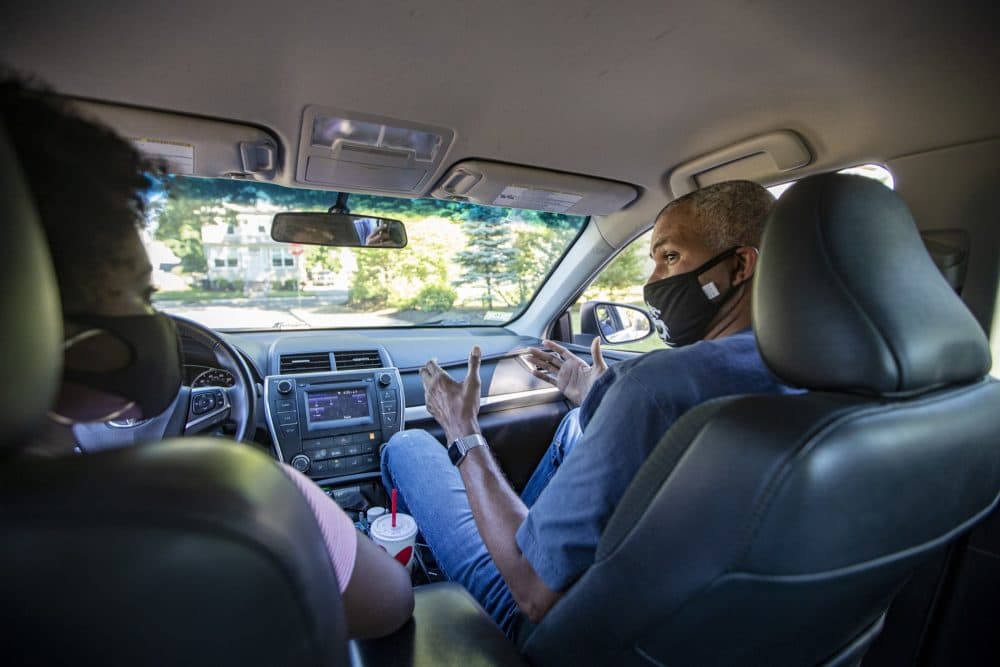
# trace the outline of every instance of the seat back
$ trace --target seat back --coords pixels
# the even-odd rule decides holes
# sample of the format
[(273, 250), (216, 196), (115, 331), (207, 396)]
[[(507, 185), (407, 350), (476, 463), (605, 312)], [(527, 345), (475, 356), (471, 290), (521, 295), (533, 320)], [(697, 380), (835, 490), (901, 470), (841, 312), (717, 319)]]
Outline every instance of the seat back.
[(0, 522), (5, 542), (0, 554), (0, 619), (6, 630), (5, 657), (9, 664), (183, 665), (187, 664), (347, 665), (344, 616), (335, 575), (318, 526), (305, 498), (273, 461), (243, 445), (222, 443), (213, 439), (187, 439), (90, 455), (28, 460), (0, 467)]
[[(909, 214), (890, 190), (854, 177), (826, 176), (804, 181), (787, 192), (768, 221), (755, 288), (755, 331), (766, 363), (781, 377), (813, 390), (802, 395), (732, 397), (709, 402), (690, 411), (671, 428), (640, 470), (603, 533), (595, 563), (527, 638), (523, 648), (533, 662), (595, 664), (856, 664), (878, 631), (890, 601), (917, 564), (979, 521), (996, 505), (1000, 488), (1000, 384), (984, 376), (989, 366), (988, 346), (981, 331), (927, 258)], [(921, 301), (938, 316), (914, 329), (912, 308)], [(850, 277), (837, 259), (849, 254)]]
[(62, 358), (62, 322), (55, 274), (42, 231), (38, 223), (32, 199), (26, 188), (19, 164), (2, 122), (0, 122), (0, 206), (8, 223), (3, 227), (4, 241), (0, 245), (0, 274), (3, 293), (3, 307), (0, 313), (4, 344), (0, 348), (0, 366), (8, 379), (0, 384), (0, 455), (18, 446), (35, 432), (55, 399), (61, 376)]
[(6, 223), (0, 281), (11, 292), (4, 302), (4, 401), (0, 418), (0, 622), (4, 629), (3, 659), (6, 664), (183, 665), (198, 664), (347, 665), (344, 615), (335, 573), (315, 516), (291, 479), (270, 460), (248, 446), (205, 439), (178, 441), (87, 456), (36, 457), (24, 452), (35, 442), (60, 383), (62, 327), (56, 283), (46, 244), (10, 141), (0, 125), (0, 202)]

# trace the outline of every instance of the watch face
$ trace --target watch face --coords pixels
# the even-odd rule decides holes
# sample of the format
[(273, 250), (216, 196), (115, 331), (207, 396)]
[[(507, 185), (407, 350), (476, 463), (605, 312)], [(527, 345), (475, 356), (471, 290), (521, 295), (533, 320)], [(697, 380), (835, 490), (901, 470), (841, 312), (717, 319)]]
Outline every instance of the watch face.
[(456, 465), (462, 458), (462, 453), (459, 449), (456, 443), (452, 443), (448, 448), (448, 452), (449, 458), (453, 465)]

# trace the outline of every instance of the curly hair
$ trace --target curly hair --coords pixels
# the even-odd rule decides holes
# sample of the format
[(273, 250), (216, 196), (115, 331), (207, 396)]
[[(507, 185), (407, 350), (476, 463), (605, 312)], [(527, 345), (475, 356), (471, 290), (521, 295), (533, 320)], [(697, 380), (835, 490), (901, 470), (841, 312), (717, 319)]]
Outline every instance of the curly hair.
[(657, 218), (676, 208), (687, 207), (697, 222), (699, 235), (710, 249), (717, 252), (722, 252), (735, 246), (748, 246), (759, 247), (765, 220), (775, 201), (775, 197), (759, 184), (745, 180), (732, 180), (704, 187), (670, 202), (659, 214)]
[(146, 163), (132, 146), (108, 128), (80, 116), (67, 99), (58, 96), (39, 83), (0, 69), (0, 120), (6, 128), (34, 199), (54, 263), (65, 313), (87, 312), (102, 293), (116, 288), (106, 278), (107, 268), (135, 262), (134, 254), (121, 240), (134, 235), (145, 222), (145, 201), (143, 195), (150, 185), (148, 174), (157, 171), (154, 166)]

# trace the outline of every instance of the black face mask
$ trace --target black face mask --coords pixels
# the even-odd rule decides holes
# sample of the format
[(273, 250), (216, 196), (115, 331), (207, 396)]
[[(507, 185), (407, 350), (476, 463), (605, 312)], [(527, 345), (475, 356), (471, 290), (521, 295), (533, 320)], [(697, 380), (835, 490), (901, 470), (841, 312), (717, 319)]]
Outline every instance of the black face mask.
[(151, 418), (164, 412), (174, 401), (182, 382), (182, 359), (179, 340), (173, 320), (161, 313), (127, 316), (105, 316), (89, 315), (71, 316), (72, 320), (89, 326), (98, 331), (94, 336), (109, 335), (127, 348), (130, 359), (119, 368), (105, 373), (65, 367), (63, 375), (65, 380), (90, 388), (116, 395), (133, 402), (140, 408), (142, 418)]
[(712, 301), (721, 294), (713, 281), (702, 286), (697, 277), (735, 254), (738, 248), (734, 247), (712, 258), (694, 270), (644, 285), (644, 298), (660, 337), (670, 347), (684, 346), (701, 340), (710, 322), (721, 306), (735, 291), (734, 285), (720, 299)]

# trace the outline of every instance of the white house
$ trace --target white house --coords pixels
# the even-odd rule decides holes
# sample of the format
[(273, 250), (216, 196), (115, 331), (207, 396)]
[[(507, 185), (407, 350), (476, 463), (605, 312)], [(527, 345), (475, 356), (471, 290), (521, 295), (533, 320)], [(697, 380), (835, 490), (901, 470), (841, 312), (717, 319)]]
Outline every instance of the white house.
[(300, 283), (307, 279), (303, 258), (292, 253), (293, 246), (273, 241), (270, 236), (270, 228), (274, 213), (281, 209), (266, 210), (263, 205), (255, 208), (227, 205), (230, 209), (236, 211), (236, 221), (232, 223), (207, 224), (201, 228), (201, 238), (207, 265), (207, 278), (213, 282), (224, 280), (231, 282), (241, 281), (246, 289), (276, 288), (280, 284), (290, 281)]

